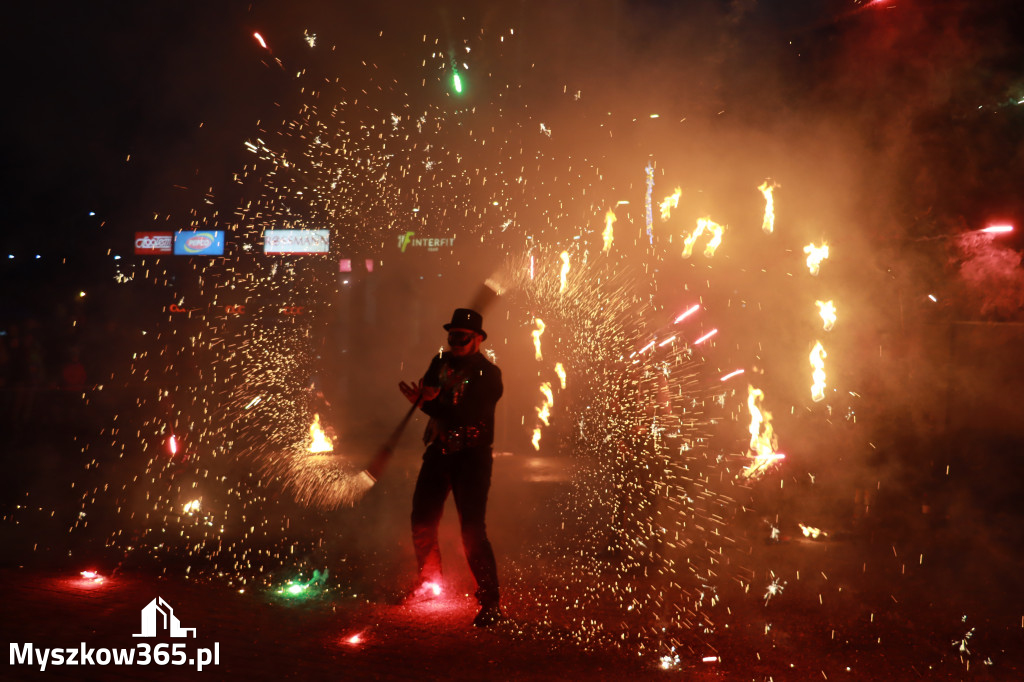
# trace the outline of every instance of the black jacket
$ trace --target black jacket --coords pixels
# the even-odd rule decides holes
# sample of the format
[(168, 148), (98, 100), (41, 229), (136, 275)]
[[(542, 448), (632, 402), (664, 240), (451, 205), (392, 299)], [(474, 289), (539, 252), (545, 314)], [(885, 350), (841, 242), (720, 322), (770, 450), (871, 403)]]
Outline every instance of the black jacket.
[(489, 446), (493, 443), (495, 406), (504, 391), (500, 369), (479, 352), (463, 358), (443, 352), (434, 357), (423, 379), (423, 385), (439, 388), (439, 393), (436, 398), (423, 404), (422, 409), (431, 419), (424, 440), (429, 444), (438, 440), (446, 451), (456, 451), (468, 448)]

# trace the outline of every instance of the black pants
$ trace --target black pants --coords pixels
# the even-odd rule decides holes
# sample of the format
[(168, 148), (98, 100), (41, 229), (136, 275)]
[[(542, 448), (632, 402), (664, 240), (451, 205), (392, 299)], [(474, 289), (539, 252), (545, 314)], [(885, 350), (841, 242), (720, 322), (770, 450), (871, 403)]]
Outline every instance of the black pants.
[(485, 514), (492, 469), (492, 455), (490, 447), (477, 447), (449, 453), (444, 453), (438, 443), (430, 445), (424, 455), (413, 498), (412, 521), (413, 538), (421, 580), (441, 583), (441, 561), (438, 543), (438, 528), (449, 491), (453, 494), (460, 522), (462, 539), (469, 565), (477, 584), (476, 596), (481, 605), (498, 604), (499, 592), (495, 556), (486, 534)]

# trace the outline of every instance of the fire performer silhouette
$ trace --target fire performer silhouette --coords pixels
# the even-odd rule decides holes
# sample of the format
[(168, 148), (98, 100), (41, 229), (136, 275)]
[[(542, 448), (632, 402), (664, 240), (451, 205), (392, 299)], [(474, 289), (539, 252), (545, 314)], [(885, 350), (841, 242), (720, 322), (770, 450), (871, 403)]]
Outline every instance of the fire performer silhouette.
[(492, 449), (495, 407), (503, 392), (501, 370), (480, 353), (480, 344), (488, 337), (482, 328), (482, 316), (473, 309), (455, 309), (450, 323), (445, 325), (449, 350), (434, 357), (421, 381), (410, 384), (401, 381), (399, 388), (408, 399), (431, 418), (423, 439), (427, 446), (413, 496), (412, 530), (419, 571), (419, 582), (409, 597), (417, 601), (439, 595), (441, 583), (441, 562), (438, 544), (438, 528), (448, 494), (453, 494), (460, 521), (462, 539), (469, 565), (477, 584), (476, 596), (481, 608), (473, 623), (477, 627), (491, 626), (503, 618), (499, 603), (499, 589), (494, 554), (486, 534), (485, 515), (492, 470)]

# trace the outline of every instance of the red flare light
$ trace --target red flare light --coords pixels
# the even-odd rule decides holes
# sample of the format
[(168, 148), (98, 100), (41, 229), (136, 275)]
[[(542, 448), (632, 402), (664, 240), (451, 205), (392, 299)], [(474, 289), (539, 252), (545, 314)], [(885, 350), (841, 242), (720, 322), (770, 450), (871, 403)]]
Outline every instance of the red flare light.
[(702, 336), (694, 342), (694, 345), (697, 345), (709, 339), (718, 333), (717, 327), (716, 328)]
[(262, 36), (259, 32), (253, 32), (253, 36), (257, 41), (263, 49), (267, 49), (267, 44)]
[(719, 381), (724, 382), (733, 377), (744, 373), (746, 371), (743, 369), (738, 369), (721, 377)]
[(992, 225), (985, 228), (980, 231), (984, 233), (996, 234), (1000, 234), (1011, 233), (1014, 229), (1012, 225), (1008, 224), (1002, 224), (998, 225)]
[(681, 314), (675, 319), (674, 323), (678, 323), (685, 319), (699, 310), (700, 307), (699, 304), (695, 304)]

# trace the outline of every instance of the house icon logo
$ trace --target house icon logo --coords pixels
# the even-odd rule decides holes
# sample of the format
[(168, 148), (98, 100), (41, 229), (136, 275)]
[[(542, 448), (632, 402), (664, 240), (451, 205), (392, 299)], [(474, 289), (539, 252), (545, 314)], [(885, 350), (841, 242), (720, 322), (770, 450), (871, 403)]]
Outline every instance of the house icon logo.
[(158, 596), (141, 610), (141, 633), (133, 634), (133, 637), (156, 637), (160, 633), (164, 633), (174, 638), (186, 638), (190, 636), (196, 638), (196, 628), (182, 628), (178, 619), (173, 613), (173, 608)]

